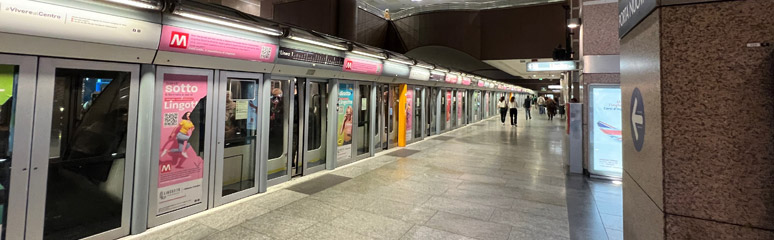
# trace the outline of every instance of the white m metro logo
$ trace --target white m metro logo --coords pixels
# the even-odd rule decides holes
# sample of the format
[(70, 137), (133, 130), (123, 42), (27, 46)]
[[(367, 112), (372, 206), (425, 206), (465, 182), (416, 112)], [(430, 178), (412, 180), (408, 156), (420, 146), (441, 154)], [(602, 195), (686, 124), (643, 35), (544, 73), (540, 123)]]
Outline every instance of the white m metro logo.
[(172, 34), (169, 45), (170, 47), (179, 48), (183, 48), (183, 49), (187, 48), (188, 44), (189, 34), (187, 33), (177, 32), (173, 31)]

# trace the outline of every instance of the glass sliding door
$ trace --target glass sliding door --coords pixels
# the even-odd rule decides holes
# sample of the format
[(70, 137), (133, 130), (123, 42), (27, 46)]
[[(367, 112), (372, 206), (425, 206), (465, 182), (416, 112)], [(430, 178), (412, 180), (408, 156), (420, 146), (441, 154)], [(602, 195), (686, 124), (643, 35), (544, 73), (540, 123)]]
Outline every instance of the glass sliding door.
[(35, 132), (33, 137), (32, 170), (30, 175), (27, 229), (27, 239), (66, 239), (83, 238), (98, 235), (105, 238), (117, 238), (129, 234), (129, 227), (136, 129), (137, 99), (140, 66), (136, 64), (124, 64), (42, 58), (40, 62), (39, 75), (35, 104)]
[(305, 135), (306, 140), (305, 144), (304, 161), (304, 174), (309, 174), (324, 169), (327, 161), (326, 155), (327, 151), (327, 126), (328, 120), (327, 116), (328, 112), (329, 87), (327, 82), (315, 80), (307, 80), (306, 89), (306, 113), (305, 111), (306, 120), (304, 121), (306, 126)]
[(370, 117), (371, 87), (372, 87), (371, 83), (358, 83), (358, 92), (357, 94), (358, 98), (357, 105), (358, 113), (356, 117), (357, 121), (357, 136), (356, 141), (357, 149), (356, 155), (359, 157), (370, 154), (371, 135), (370, 133), (371, 115)]
[(269, 186), (289, 179), (289, 155), (288, 157), (289, 142), (292, 135), (291, 114), (291, 109), (293, 98), (291, 92), (291, 79), (272, 76), (270, 84), (270, 94), (267, 100), (269, 101), (269, 115), (263, 117), (264, 121), (268, 121), (269, 125), (268, 140), (268, 158), (266, 171), (268, 175)]
[(421, 140), (423, 133), (422, 127), (424, 127), (422, 119), (422, 113), (424, 109), (424, 104), (422, 94), (423, 96), (423, 87), (414, 87), (414, 97), (412, 101), (414, 102), (413, 120), (414, 126), (413, 135), (414, 141)]
[(388, 85), (384, 85), (378, 84), (376, 87), (376, 110), (375, 129), (376, 133), (374, 135), (374, 148), (376, 152), (387, 149), (388, 122), (389, 116), (389, 89)]
[(427, 92), (424, 96), (428, 96), (425, 101), (427, 106), (426, 110), (425, 133), (426, 136), (430, 136), (436, 134), (436, 119), (437, 115), (436, 113), (437, 89), (432, 87), (426, 88)]
[(389, 138), (389, 148), (392, 148), (398, 146), (398, 128), (397, 130), (398, 122), (398, 114), (400, 95), (401, 94), (400, 85), (390, 85), (390, 98), (389, 113), (390, 117), (389, 132), (388, 134)]
[(260, 145), (259, 140), (259, 121), (262, 119), (258, 117), (260, 102), (259, 96), (262, 76), (261, 74), (240, 73), (221, 71), (217, 87), (218, 98), (217, 111), (217, 144), (215, 172), (215, 205), (219, 205), (251, 195), (258, 193), (257, 184), (257, 179), (259, 152)]
[(0, 54), (0, 201), (0, 239), (25, 239), (25, 227), (27, 216), (27, 198), (30, 170), (30, 146), (32, 135), (33, 112), (35, 96), (37, 68), (37, 57), (6, 55)]

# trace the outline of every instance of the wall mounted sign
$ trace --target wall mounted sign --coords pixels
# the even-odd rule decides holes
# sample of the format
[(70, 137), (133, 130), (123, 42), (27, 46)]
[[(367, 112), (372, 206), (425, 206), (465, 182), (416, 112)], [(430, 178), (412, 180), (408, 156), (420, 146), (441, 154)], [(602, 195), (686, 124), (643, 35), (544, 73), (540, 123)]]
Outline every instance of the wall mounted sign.
[(632, 138), (635, 148), (638, 152), (641, 151), (644, 143), (645, 135), (645, 115), (643, 98), (639, 89), (635, 88), (633, 91), (631, 98), (630, 113), (631, 111), (631, 124)]
[(411, 67), (411, 69), (409, 75), (409, 79), (419, 80), (424, 81), (428, 81), (430, 78), (431, 74), (429, 69), (427, 69), (419, 67)]
[(471, 78), (467, 77), (463, 77), (461, 83), (463, 85), (470, 85), (471, 83)]
[(618, 0), (619, 12), (619, 38), (623, 38), (633, 28), (653, 11), (657, 6), (657, 0)]
[(29, 1), (7, 0), (0, 0), (0, 32), (4, 32), (63, 39), (97, 43), (149, 49), (156, 49), (160, 43), (158, 37), (161, 31), (160, 24), (100, 13), (44, 3)]
[(478, 87), (484, 87), (485, 83), (483, 81), (479, 81), (478, 83)]
[(383, 67), (381, 63), (366, 60), (355, 58), (345, 58), (343, 68), (342, 66), (342, 71), (375, 75), (379, 75), (382, 73)]
[(184, 53), (221, 57), (263, 62), (274, 62), (277, 49), (277, 45), (218, 34), (195, 30), (165, 25), (163, 26), (161, 38), (159, 45), (159, 50)]
[(445, 80), (445, 82), (450, 83), (457, 83), (458, 79), (458, 76), (453, 74), (447, 74)]
[(297, 49), (283, 47), (279, 47), (279, 53), (278, 58), (298, 61), (319, 64), (343, 67), (344, 65), (345, 58), (341, 57), (318, 53)]
[(433, 72), (432, 71), (429, 80), (432, 81), (444, 81), (445, 78), (445, 74), (441, 73)]
[(569, 71), (576, 70), (577, 66), (575, 61), (556, 61), (552, 62), (527, 62), (527, 71), (530, 72), (553, 71)]

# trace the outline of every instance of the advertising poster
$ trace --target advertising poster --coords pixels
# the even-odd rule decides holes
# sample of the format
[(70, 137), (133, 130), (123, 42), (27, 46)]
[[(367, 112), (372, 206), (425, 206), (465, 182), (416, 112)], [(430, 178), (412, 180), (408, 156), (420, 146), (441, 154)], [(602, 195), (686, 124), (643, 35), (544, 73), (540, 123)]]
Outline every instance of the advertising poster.
[(354, 111), (353, 106), (353, 101), (354, 93), (353, 95), (354, 84), (343, 84), (339, 84), (338, 105), (337, 113), (338, 111), (337, 140), (337, 159), (347, 159), (351, 157), (352, 149), (351, 145), (352, 141), (353, 115)]
[(597, 87), (592, 89), (591, 107), (593, 112), (592, 117), (593, 128), (591, 136), (592, 162), (593, 172), (615, 176), (621, 176), (622, 170), (622, 130), (621, 91), (619, 87), (613, 88), (607, 88)]
[(161, 41), (158, 46), (160, 50), (175, 52), (230, 58), (262, 62), (274, 62), (277, 51), (277, 45), (240, 38), (223, 35), (201, 31), (170, 26), (164, 26), (162, 30)]
[(446, 93), (446, 102), (447, 100), (446, 109), (446, 115), (445, 113), (446, 119), (445, 118), (446, 123), (446, 126), (449, 126), (451, 118), (452, 98), (452, 92), (449, 90), (447, 90)]
[(173, 74), (164, 74), (162, 93), (161, 121), (158, 180), (157, 205), (157, 214), (162, 214), (200, 203), (203, 197), (202, 192), (204, 160), (199, 154), (199, 143), (199, 139), (203, 139), (202, 119), (206, 103), (208, 76)]
[(406, 92), (406, 141), (410, 141), (412, 139), (413, 135), (413, 112), (414, 108), (413, 103), (414, 99), (414, 89), (408, 89)]
[(381, 63), (358, 59), (356, 58), (346, 58), (343, 65), (342, 70), (345, 72), (364, 73), (362, 74), (378, 75), (382, 73), (383, 67)]
[(463, 93), (459, 91), (457, 93), (457, 100), (458, 98), (457, 105), (457, 125), (462, 125), (462, 107), (464, 99), (463, 98)]

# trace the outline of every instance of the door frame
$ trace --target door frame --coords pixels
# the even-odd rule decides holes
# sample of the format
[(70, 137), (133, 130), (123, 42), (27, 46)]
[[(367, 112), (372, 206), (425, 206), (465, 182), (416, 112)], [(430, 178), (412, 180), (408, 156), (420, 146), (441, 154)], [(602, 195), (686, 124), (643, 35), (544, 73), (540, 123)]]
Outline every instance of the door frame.
[(38, 78), (35, 97), (35, 112), (34, 131), (32, 135), (32, 149), (36, 149), (31, 155), (32, 172), (30, 172), (28, 206), (26, 226), (26, 238), (39, 239), (43, 237), (44, 232), (47, 179), (49, 163), (51, 122), (53, 106), (52, 104), (55, 90), (56, 68), (68, 68), (84, 70), (113, 71), (130, 72), (130, 92), (126, 147), (126, 155), (124, 163), (124, 183), (122, 195), (122, 206), (121, 227), (112, 229), (90, 236), (83, 239), (113, 239), (128, 235), (130, 231), (130, 226), (133, 185), (136, 150), (137, 125), (140, 64), (107, 62), (50, 58), (39, 58)]
[[(287, 110), (287, 115), (285, 123), (288, 127), (283, 134), (287, 136), (285, 140), (284, 154), (287, 158), (285, 175), (272, 179), (268, 179), (268, 173), (265, 173), (265, 176), (261, 178), (261, 181), (266, 181), (265, 186), (272, 186), (287, 181), (291, 179), (292, 163), (292, 157), (290, 156), (292, 147), (292, 132), (288, 134), (288, 130), (292, 130), (293, 126), (292, 125), (294, 118), (293, 114), (294, 109), (293, 98), (291, 94), (285, 94), (283, 88), (283, 100), (288, 102), (288, 108), (283, 110)], [(270, 98), (272, 89), (271, 87), (272, 81), (283, 81), (287, 83), (289, 87), (295, 87), (292, 83), (295, 77), (283, 75), (266, 74), (263, 83), (263, 88), (261, 97), (266, 99)], [(261, 160), (260, 160), (268, 172), (268, 162), (270, 159), (268, 158), (269, 150), (270, 121), (262, 121), (262, 128), (264, 133), (261, 137), (266, 144), (262, 144)], [(262, 105), (264, 109), (261, 111), (263, 118), (269, 117), (271, 105), (270, 101), (264, 101)], [(290, 88), (286, 91), (291, 91), (295, 89)], [(261, 191), (266, 191), (266, 189), (262, 187)]]
[[(300, 127), (304, 129), (298, 134), (302, 141), (299, 144), (299, 159), (302, 159), (302, 175), (307, 175), (327, 169), (327, 165), (331, 159), (329, 159), (329, 150), (328, 145), (331, 141), (327, 141), (328, 133), (330, 131), (328, 121), (330, 121), (329, 115), (330, 117), (330, 106), (327, 101), (331, 98), (331, 82), (326, 79), (306, 78), (305, 77), (303, 87), (304, 87), (303, 106), (299, 103), (299, 107), (304, 111), (299, 112), (299, 116), (303, 118), (299, 121)], [(325, 144), (321, 145), (321, 147), (326, 149), (325, 155), (326, 155), (325, 159), (326, 163), (310, 168), (308, 166), (307, 151), (309, 151), (307, 144), (309, 138), (308, 134), (309, 126), (307, 123), (309, 122), (308, 114), (310, 105), (310, 86), (312, 82), (319, 83), (325, 83), (326, 87), (327, 95), (324, 102), (327, 105), (325, 114), (326, 120), (326, 131), (324, 135), (320, 136), (321, 139), (326, 139)]]
[[(204, 154), (201, 156), (204, 161), (203, 166), (207, 169), (203, 169), (202, 184), (202, 202), (197, 204), (172, 211), (167, 213), (159, 214), (156, 212), (158, 204), (157, 200), (158, 190), (159, 164), (160, 132), (155, 130), (161, 129), (161, 100), (163, 95), (164, 83), (163, 75), (166, 73), (196, 75), (208, 76), (208, 84), (207, 95), (209, 99), (216, 98), (214, 91), (214, 82), (219, 79), (218, 74), (214, 69), (207, 69), (167, 66), (157, 66), (156, 70), (155, 102), (153, 110), (153, 125), (152, 144), (148, 207), (148, 228), (153, 227), (204, 211), (210, 206), (210, 185), (212, 181), (211, 177), (213, 149), (212, 145), (213, 135), (213, 124), (214, 114), (209, 114), (205, 117), (206, 124), (203, 130), (206, 135), (204, 139)], [(213, 100), (208, 100), (204, 110), (208, 113), (213, 113)]]
[[(6, 208), (7, 219), (6, 223), (5, 239), (23, 239), (25, 235), (25, 229), (27, 214), (27, 199), (30, 170), (31, 150), (34, 111), (14, 111), (14, 118), (13, 153), (10, 172), (10, 185), (6, 186), (8, 189), (8, 204)], [(28, 56), (0, 54), (0, 64), (18, 66), (16, 82), (16, 91), (13, 95), (16, 100), (16, 109), (35, 109), (35, 91), (37, 82), (38, 58), (34, 56)]]
[(213, 94), (217, 100), (217, 104), (213, 105), (217, 114), (214, 116), (216, 137), (216, 149), (213, 153), (214, 161), (211, 167), (211, 176), (214, 176), (210, 182), (214, 187), (210, 188), (212, 197), (210, 207), (218, 206), (252, 195), (259, 193), (260, 188), (259, 184), (262, 174), (260, 174), (263, 170), (261, 162), (262, 129), (262, 118), (260, 114), (256, 112), (256, 135), (255, 158), (251, 161), (255, 161), (254, 170), (254, 186), (250, 188), (222, 197), (223, 181), (224, 152), (225, 131), (220, 129), (225, 129), (225, 123), (222, 117), (226, 115), (226, 110), (222, 103), (226, 102), (226, 95), (225, 93), (228, 89), (228, 79), (233, 78), (240, 79), (255, 80), (257, 88), (255, 94), (257, 100), (256, 105), (261, 107), (265, 98), (261, 97), (264, 78), (262, 73), (237, 72), (235, 71), (217, 70), (218, 74), (218, 78), (214, 84), (215, 91)]

